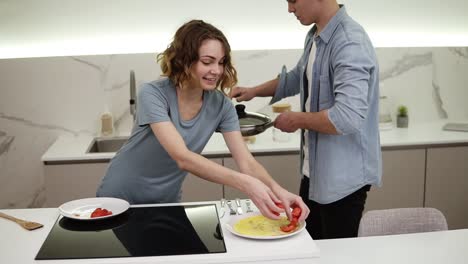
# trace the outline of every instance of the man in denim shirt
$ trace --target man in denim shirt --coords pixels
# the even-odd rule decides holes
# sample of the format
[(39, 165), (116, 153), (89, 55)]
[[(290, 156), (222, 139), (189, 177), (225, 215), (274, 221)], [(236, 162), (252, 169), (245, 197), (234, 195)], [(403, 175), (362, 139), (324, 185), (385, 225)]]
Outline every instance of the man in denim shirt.
[(288, 72), (284, 66), (281, 73), (277, 78), (252, 88), (236, 87), (231, 95), (239, 101), (247, 101), (257, 96), (273, 96), (272, 103), (286, 97), (300, 93), (302, 112), (287, 112), (280, 115), (275, 122), (275, 127), (285, 132), (293, 132), (301, 128), (301, 170), (303, 175), (300, 190), (301, 196), (311, 210), (307, 221), (307, 229), (314, 239), (356, 237), (367, 195), (371, 185), (381, 186), (382, 167), (380, 143), (378, 126), (379, 68), (374, 48), (364, 29), (347, 14), (344, 6), (340, 5), (334, 0), (288, 0), (288, 12), (293, 13), (303, 26), (314, 25), (307, 35), (303, 54), (294, 68)]

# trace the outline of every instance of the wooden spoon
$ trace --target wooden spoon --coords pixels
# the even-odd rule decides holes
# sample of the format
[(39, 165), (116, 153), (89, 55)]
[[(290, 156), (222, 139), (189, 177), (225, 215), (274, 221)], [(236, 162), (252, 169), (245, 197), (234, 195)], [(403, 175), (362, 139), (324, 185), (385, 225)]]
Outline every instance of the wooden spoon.
[(4, 218), (15, 222), (24, 228), (28, 230), (34, 230), (43, 227), (43, 225), (39, 223), (22, 220), (6, 214), (0, 212), (0, 217), (2, 217)]

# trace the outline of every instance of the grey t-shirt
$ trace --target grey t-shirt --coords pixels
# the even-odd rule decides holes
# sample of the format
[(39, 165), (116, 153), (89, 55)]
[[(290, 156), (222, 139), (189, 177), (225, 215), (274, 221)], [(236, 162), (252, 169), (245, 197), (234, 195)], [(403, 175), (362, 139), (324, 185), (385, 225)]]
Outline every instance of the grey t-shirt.
[(111, 161), (105, 175), (97, 192), (97, 196), (104, 197), (116, 197), (126, 200), (131, 204), (179, 202), (181, 197), (180, 190), (187, 172), (180, 170), (176, 163), (169, 155), (156, 138), (151, 129), (150, 124), (160, 122), (171, 121), (184, 140), (187, 148), (196, 153), (201, 153), (208, 141), (215, 131), (227, 132), (240, 130), (237, 114), (230, 100), (219, 91), (204, 91), (203, 98), (203, 104), (200, 111), (193, 119), (185, 121), (180, 118), (176, 91), (173, 83), (169, 79), (166, 78), (143, 84), (139, 90), (138, 99), (137, 119), (128, 142), (119, 150)]

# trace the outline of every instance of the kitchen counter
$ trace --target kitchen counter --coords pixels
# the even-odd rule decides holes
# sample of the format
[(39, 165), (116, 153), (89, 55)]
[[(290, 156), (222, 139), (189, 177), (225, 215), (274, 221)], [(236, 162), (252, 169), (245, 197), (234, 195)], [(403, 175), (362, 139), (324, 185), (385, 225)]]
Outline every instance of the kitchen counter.
[[(410, 128), (394, 128), (389, 130), (380, 131), (381, 145), (383, 149), (388, 149), (427, 146), (456, 145), (468, 145), (468, 132), (446, 131), (442, 130), (443, 125), (448, 122), (445, 120), (442, 121), (417, 124), (410, 124)], [(81, 135), (76, 137), (68, 136), (60, 136), (43, 155), (41, 160), (45, 163), (64, 162), (71, 161), (75, 162), (98, 161), (109, 161), (116, 153), (85, 153), (93, 140), (92, 136)], [(252, 144), (247, 144), (251, 152), (257, 155), (277, 154), (284, 153), (298, 153), (300, 144), (300, 133), (296, 132), (291, 135), (291, 140), (287, 142), (274, 142), (272, 139), (271, 128), (265, 132), (256, 136), (256, 142)], [(221, 134), (215, 133), (201, 154), (207, 157), (215, 157), (230, 156)], [(128, 136), (130, 133), (122, 133), (115, 136)]]
[[(305, 230), (295, 235), (283, 239), (265, 240), (246, 239), (236, 236), (226, 229), (224, 224), (229, 220), (230, 215), (227, 213), (220, 219), (224, 241), (227, 251), (226, 253), (163, 256), (147, 257), (132, 257), (64, 260), (33, 260), (53, 226), (59, 215), (59, 210), (55, 208), (44, 208), (40, 209), (17, 209), (0, 211), (16, 217), (42, 223), (45, 227), (32, 231), (27, 231), (15, 223), (0, 218), (0, 232), (3, 238), (10, 238), (0, 240), (0, 263), (20, 263), (24, 264), (31, 263), (182, 263), (200, 264), (209, 263), (277, 263), (312, 263), (320, 254), (319, 250), (315, 243)], [(219, 206), (219, 202), (196, 202), (187, 204), (210, 204), (215, 203)], [(167, 204), (159, 204), (155, 205), (139, 205), (135, 207), (150, 206), (163, 206)]]
[[(22, 209), (0, 210), (3, 212), (21, 218), (43, 223), (45, 227), (32, 231), (27, 231), (16, 224), (0, 218), (0, 233), (3, 239), (0, 240), (0, 263), (19, 263), (23, 264), (34, 263), (152, 263), (198, 263), (202, 262), (207, 263), (289, 263), (297, 264), (301, 263), (320, 264), (343, 263), (347, 264), (402, 263), (423, 263), (427, 264), (444, 263), (458, 264), (465, 263), (468, 258), (466, 247), (468, 243), (468, 229), (401, 235), (340, 239), (322, 240), (313, 241), (305, 231), (291, 238), (276, 240), (277, 245), (271, 248), (276, 251), (280, 242), (281, 254), (288, 257), (272, 261), (258, 261), (250, 257), (252, 251), (258, 250), (267, 243), (272, 241), (245, 240), (238, 237), (241, 243), (234, 244), (229, 231), (222, 229), (230, 256), (220, 257), (210, 259), (202, 256), (198, 257), (194, 255), (154, 257), (124, 258), (76, 260), (35, 261), (34, 258), (53, 225), (59, 214), (58, 208), (42, 208), (40, 209)], [(295, 246), (298, 242), (303, 243), (303, 248), (310, 248), (310, 253), (302, 252)], [(321, 251), (319, 256), (313, 256), (313, 251), (316, 247)]]

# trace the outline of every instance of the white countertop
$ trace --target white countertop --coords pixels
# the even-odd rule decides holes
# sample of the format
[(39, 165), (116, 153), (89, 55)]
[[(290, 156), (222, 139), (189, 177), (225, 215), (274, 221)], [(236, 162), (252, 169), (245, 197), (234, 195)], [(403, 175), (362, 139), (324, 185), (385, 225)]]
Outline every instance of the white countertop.
[[(381, 144), (382, 147), (398, 147), (417, 146), (432, 145), (455, 144), (468, 143), (468, 132), (445, 131), (441, 129), (448, 121), (443, 121), (415, 124), (410, 124), (409, 128), (394, 128), (380, 132)], [(62, 136), (58, 138), (44, 154), (42, 157), (42, 162), (67, 161), (79, 161), (109, 159), (113, 157), (116, 153), (86, 153), (87, 149), (93, 140), (93, 136), (86, 136), (84, 135), (75, 137), (71, 136)], [(298, 132), (291, 134), (291, 140), (287, 142), (276, 142), (272, 140), (271, 128), (263, 133), (256, 136), (256, 142), (252, 144), (247, 144), (251, 152), (255, 154), (262, 153), (289, 152), (299, 151), (300, 139), (300, 135)], [(208, 156), (228, 155), (229, 153), (221, 134), (215, 133), (201, 154)], [(128, 136), (128, 133), (123, 133), (117, 136)]]
[(468, 241), (468, 229), (455, 230), (410, 234), (382, 236), (341, 239), (321, 240), (315, 241), (318, 246), (321, 250), (321, 257), (317, 259), (317, 263), (326, 264), (334, 264), (338, 263), (349, 264), (442, 264), (466, 264), (468, 259), (468, 253), (467, 249)]
[[(58, 208), (44, 208), (40, 209), (22, 209), (0, 210), (3, 212), (21, 218), (42, 223), (45, 227), (32, 231), (26, 231), (15, 223), (0, 218), (0, 233), (3, 237), (0, 241), (0, 263), (83, 263), (118, 263), (173, 263), (177, 262), (192, 263), (202, 261), (209, 263), (298, 263), (323, 264), (341, 263), (348, 264), (370, 264), (421, 263), (428, 264), (443, 263), (458, 264), (465, 263), (468, 258), (468, 252), (465, 247), (468, 243), (468, 229), (401, 235), (341, 239), (321, 240), (312, 240), (305, 231), (295, 236), (275, 242), (282, 244), (271, 249), (281, 248), (283, 256), (289, 256), (288, 260), (284, 259), (265, 261), (256, 261), (251, 257), (252, 251), (258, 250), (265, 246), (265, 241), (251, 241), (239, 238), (239, 241), (233, 241), (229, 231), (223, 230), (227, 247), (231, 252), (231, 258), (226, 258), (219, 257), (211, 259), (191, 255), (185, 256), (143, 257), (133, 258), (44, 261), (35, 261), (34, 259), (43, 242), (51, 229), (59, 214)], [(320, 249), (320, 257), (305, 254), (304, 250), (300, 256), (295, 255), (305, 248), (313, 249), (317, 247)], [(303, 243), (302, 247), (297, 248), (297, 243)]]
[[(53, 226), (59, 215), (59, 210), (55, 208), (43, 208), (41, 209), (17, 209), (0, 211), (15, 217), (41, 223), (45, 227), (31, 231), (27, 231), (15, 223), (0, 218), (0, 233), (3, 239), (0, 240), (0, 263), (19, 263), (23, 264), (32, 263), (126, 263), (195, 263), (199, 264), (212, 263), (277, 263), (293, 262), (298, 263), (310, 263), (319, 256), (320, 252), (314, 241), (305, 230), (295, 235), (283, 239), (263, 240), (248, 239), (239, 237), (233, 234), (225, 228), (224, 223), (229, 221), (230, 214), (226, 214), (220, 220), (226, 249), (226, 253), (188, 255), (149, 257), (133, 257), (90, 259), (58, 260), (46, 260), (34, 261), (35, 257)], [(215, 203), (219, 205), (219, 202), (197, 202), (188, 204), (204, 204)], [(163, 206), (168, 204), (159, 204), (157, 205), (142, 205), (136, 206)]]

